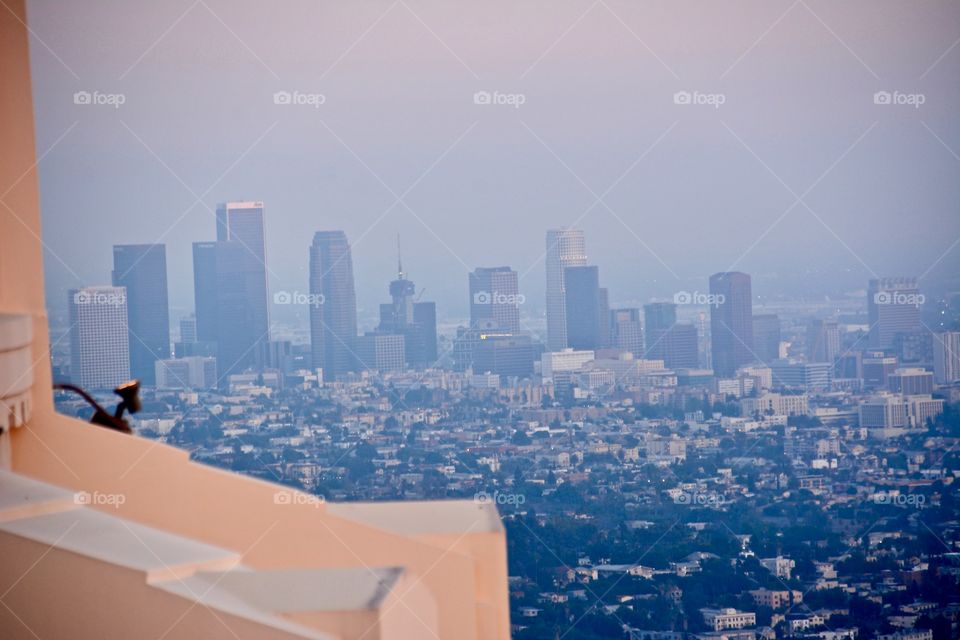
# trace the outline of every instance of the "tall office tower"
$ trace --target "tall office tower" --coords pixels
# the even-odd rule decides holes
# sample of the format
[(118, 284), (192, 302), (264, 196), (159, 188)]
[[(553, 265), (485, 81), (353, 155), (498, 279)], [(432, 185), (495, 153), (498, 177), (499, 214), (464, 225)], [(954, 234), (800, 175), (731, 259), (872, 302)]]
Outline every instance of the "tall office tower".
[(71, 352), (71, 378), (74, 383), (89, 389), (112, 389), (130, 378), (130, 366), (127, 303), (126, 288), (109, 286), (94, 286), (70, 290), (68, 294)]
[(608, 324), (604, 290), (599, 285), (599, 269), (595, 266), (576, 266), (565, 268), (564, 273), (567, 340), (569, 347), (578, 350), (593, 350), (605, 347), (604, 338), (607, 333), (605, 328)]
[(718, 377), (732, 377), (739, 367), (753, 362), (757, 359), (753, 353), (753, 325), (751, 280), (749, 275), (741, 272), (722, 272), (710, 276), (710, 294), (715, 296), (715, 304), (710, 307), (713, 370)]
[(180, 331), (180, 342), (186, 344), (194, 343), (198, 341), (196, 315), (190, 314), (192, 315), (181, 318), (179, 323)]
[(530, 378), (534, 372), (534, 363), (536, 356), (530, 334), (511, 334), (505, 335), (483, 334), (473, 350), (471, 366), (474, 374), (491, 373), (504, 377)]
[(371, 332), (356, 338), (356, 350), (359, 364), (362, 369), (376, 371), (380, 373), (395, 372), (400, 372), (404, 370), (406, 360), (405, 351), (405, 340), (403, 335)]
[(781, 328), (779, 316), (775, 314), (757, 314), (752, 317), (753, 343), (753, 351), (755, 355), (761, 362), (768, 363), (780, 358)]
[(935, 333), (933, 339), (933, 358), (935, 379), (938, 384), (947, 385), (960, 381), (960, 331)]
[(155, 385), (154, 363), (159, 359), (170, 358), (170, 335), (165, 246), (161, 244), (146, 245), (114, 245), (113, 251), (112, 285), (126, 288), (129, 353), (131, 375), (146, 385)]
[(661, 358), (654, 358), (664, 360), (665, 366), (669, 369), (695, 369), (699, 367), (699, 338), (697, 328), (694, 324), (675, 324), (664, 333), (662, 341), (664, 345)]
[(355, 371), (359, 365), (354, 351), (357, 337), (357, 318), (356, 297), (350, 245), (344, 231), (320, 231), (315, 234), (310, 250), (309, 273), (309, 290), (317, 302), (310, 307), (311, 347), (314, 368), (322, 368), (324, 379), (333, 381), (336, 376)]
[(401, 263), (398, 257), (398, 278), (390, 283), (389, 289), (391, 297), (390, 303), (380, 305), (380, 323), (378, 327), (378, 333), (403, 335), (405, 343), (404, 349), (406, 359), (410, 366), (415, 368), (428, 367), (434, 364), (437, 358), (436, 305), (432, 302), (418, 302), (414, 283), (407, 279)]
[(862, 357), (862, 366), (863, 386), (868, 389), (875, 389), (887, 386), (889, 376), (900, 366), (896, 356), (887, 355), (882, 351), (864, 351)]
[[(228, 376), (258, 365), (258, 357), (268, 340), (261, 307), (250, 301), (263, 293), (259, 283), (259, 271), (249, 257), (249, 250), (237, 241), (193, 243), (195, 306), (198, 342), (212, 347), (217, 359), (218, 372), (224, 381)], [(181, 349), (181, 353), (187, 355), (201, 355), (207, 352), (202, 349)]]
[(597, 307), (598, 319), (598, 348), (607, 348), (611, 346), (610, 338), (611, 334), (610, 319), (609, 290), (603, 286), (598, 289), (598, 303)]
[(480, 267), (469, 274), (471, 328), (481, 328), (496, 329), (501, 331), (520, 332), (519, 304), (523, 299), (519, 293), (517, 272), (506, 266), (488, 268)]
[(869, 346), (874, 349), (888, 349), (893, 347), (895, 338), (898, 333), (911, 333), (920, 331), (922, 327), (920, 309), (924, 299), (917, 286), (917, 279), (909, 277), (870, 279), (867, 297), (868, 315), (870, 328)]
[(564, 268), (576, 266), (585, 266), (587, 262), (583, 230), (569, 229), (553, 229), (546, 232), (546, 255), (545, 259), (546, 277), (547, 345), (548, 351), (558, 351), (568, 346), (567, 341), (564, 276)]
[(813, 319), (808, 325), (806, 339), (806, 353), (808, 362), (824, 362), (833, 363), (840, 353), (840, 347), (841, 343), (839, 325), (835, 320)]
[(661, 302), (644, 305), (645, 327), (645, 358), (664, 360), (667, 343), (664, 338), (666, 332), (677, 323), (677, 305), (673, 303)]
[(265, 244), (265, 222), (263, 201), (248, 201), (246, 202), (230, 202), (219, 204), (216, 211), (217, 227), (217, 240), (223, 242), (227, 241), (239, 243), (244, 249), (242, 253), (244, 276), (247, 282), (245, 286), (254, 330), (259, 332), (258, 351), (269, 339), (269, 316), (268, 287)]
[(610, 310), (610, 345), (619, 350), (632, 353), (636, 358), (643, 358), (643, 333), (639, 308), (624, 308)]

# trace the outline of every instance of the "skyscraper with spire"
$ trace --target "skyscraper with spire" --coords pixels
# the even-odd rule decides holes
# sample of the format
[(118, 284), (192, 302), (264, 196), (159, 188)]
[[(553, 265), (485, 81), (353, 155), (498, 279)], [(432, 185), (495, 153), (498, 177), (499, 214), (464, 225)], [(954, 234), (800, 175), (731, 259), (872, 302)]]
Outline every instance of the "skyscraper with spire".
[(403, 335), (407, 362), (411, 367), (418, 368), (429, 367), (437, 361), (436, 305), (432, 302), (420, 302), (414, 282), (408, 279), (403, 267), (399, 235), (397, 241), (398, 262), (397, 267), (397, 278), (390, 283), (389, 288), (391, 303), (380, 304), (380, 322), (377, 332), (390, 334)]

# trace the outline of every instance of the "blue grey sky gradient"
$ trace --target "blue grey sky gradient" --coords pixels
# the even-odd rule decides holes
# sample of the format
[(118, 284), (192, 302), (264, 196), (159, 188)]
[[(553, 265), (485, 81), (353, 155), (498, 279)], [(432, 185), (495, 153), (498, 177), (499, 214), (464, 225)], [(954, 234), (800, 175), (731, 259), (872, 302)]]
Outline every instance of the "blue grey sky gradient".
[[(308, 246), (314, 230), (343, 229), (352, 240), (360, 313), (372, 313), (394, 274), (396, 233), (402, 234), (407, 271), (446, 318), (467, 315), (467, 268), (508, 264), (521, 272), (521, 289), (534, 306), (542, 304), (544, 230), (574, 223), (585, 230), (590, 261), (599, 265), (613, 304), (636, 304), (680, 290), (705, 289), (708, 274), (733, 267), (753, 274), (757, 293), (853, 291), (875, 275), (921, 275), (929, 286), (956, 286), (960, 234), (960, 6), (955, 2), (828, 1), (626, 2), (621, 0), (475, 3), (429, 0), (272, 3), (218, 0), (29, 2), (48, 290), (53, 307), (71, 286), (109, 282), (112, 243), (166, 242), (172, 303), (177, 315), (192, 308), (191, 242), (214, 238), (213, 207), (225, 199), (256, 199), (265, 201), (271, 289), (306, 290)], [(124, 94), (122, 107), (75, 105), (71, 96), (81, 90)], [(279, 90), (324, 94), (324, 105), (275, 105), (272, 94)], [(523, 106), (473, 104), (475, 91), (524, 94)], [(677, 91), (724, 94), (722, 106), (674, 104)], [(876, 91), (924, 95), (923, 106), (874, 104)]]

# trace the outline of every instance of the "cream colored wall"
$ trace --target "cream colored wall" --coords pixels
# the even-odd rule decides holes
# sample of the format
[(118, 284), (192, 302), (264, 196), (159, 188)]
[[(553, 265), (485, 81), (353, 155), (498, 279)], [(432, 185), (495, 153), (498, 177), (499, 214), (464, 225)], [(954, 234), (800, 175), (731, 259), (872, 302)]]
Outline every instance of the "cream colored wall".
[(214, 614), (202, 605), (153, 588), (147, 584), (144, 573), (121, 568), (5, 533), (0, 532), (0, 588), (5, 606), (0, 607), (0, 636), (5, 640), (97, 640), (127, 638), (163, 638), (167, 640), (188, 640), (241, 637), (245, 640), (292, 640), (300, 637), (218, 611)]

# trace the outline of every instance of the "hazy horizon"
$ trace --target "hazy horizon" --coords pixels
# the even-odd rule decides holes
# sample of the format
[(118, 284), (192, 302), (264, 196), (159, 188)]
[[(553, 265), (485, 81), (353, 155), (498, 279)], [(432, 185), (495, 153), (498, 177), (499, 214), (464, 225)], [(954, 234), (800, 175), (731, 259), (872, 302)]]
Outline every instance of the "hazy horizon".
[[(614, 305), (668, 297), (679, 289), (705, 289), (709, 274), (732, 268), (750, 273), (760, 295), (834, 293), (864, 289), (871, 276), (921, 275), (921, 288), (956, 287), (960, 225), (958, 91), (960, 6), (946, 1), (916, 5), (888, 2), (736, 2), (713, 4), (594, 2), (509, 3), (367, 2), (345, 5), (290, 2), (262, 14), (259, 3), (208, 0), (162, 4), (99, 2), (65, 5), (47, 0), (30, 0), (29, 9), (48, 300), (54, 310), (65, 303), (67, 287), (109, 283), (113, 244), (166, 243), (172, 313), (179, 316), (193, 308), (191, 242), (214, 239), (214, 205), (225, 200), (263, 200), (271, 290), (307, 290), (307, 251), (314, 231), (342, 228), (351, 241), (360, 313), (374, 313), (396, 271), (396, 235), (402, 237), (404, 268), (445, 319), (467, 316), (467, 271), (477, 266), (510, 265), (521, 274), (520, 288), (534, 308), (542, 308), (544, 235), (548, 228), (573, 225), (585, 231), (590, 263), (597, 264)], [(73, 95), (80, 92), (123, 95), (122, 106), (75, 104)], [(477, 91), (522, 95), (523, 104), (474, 104)], [(274, 93), (322, 94), (324, 104), (275, 104)], [(875, 92), (922, 97), (923, 104), (875, 104)], [(721, 97), (722, 104), (676, 104), (676, 92)]]

